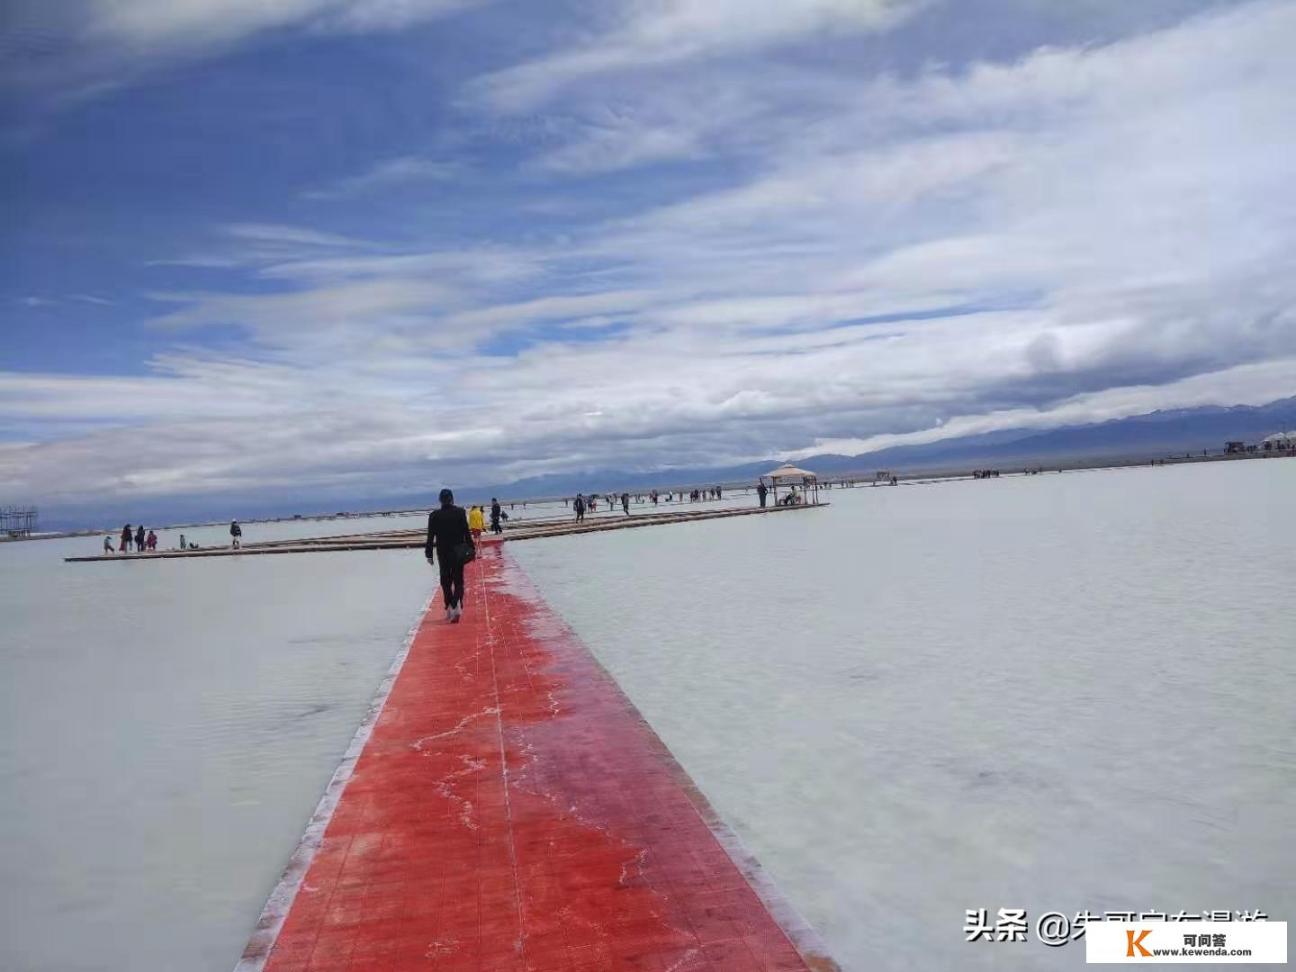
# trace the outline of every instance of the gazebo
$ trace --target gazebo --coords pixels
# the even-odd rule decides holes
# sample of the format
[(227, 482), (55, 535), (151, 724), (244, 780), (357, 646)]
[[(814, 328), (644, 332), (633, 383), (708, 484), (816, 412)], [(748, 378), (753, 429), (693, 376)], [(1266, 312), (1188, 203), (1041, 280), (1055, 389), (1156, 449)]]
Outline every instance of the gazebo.
[[(759, 480), (763, 482), (768, 480), (773, 494), (775, 506), (779, 505), (778, 490), (780, 486), (786, 487), (795, 495), (797, 485), (802, 487), (802, 497), (808, 494), (812, 505), (819, 504), (817, 475), (786, 462), (781, 466), (761, 476)], [(803, 497), (800, 502), (806, 502)]]

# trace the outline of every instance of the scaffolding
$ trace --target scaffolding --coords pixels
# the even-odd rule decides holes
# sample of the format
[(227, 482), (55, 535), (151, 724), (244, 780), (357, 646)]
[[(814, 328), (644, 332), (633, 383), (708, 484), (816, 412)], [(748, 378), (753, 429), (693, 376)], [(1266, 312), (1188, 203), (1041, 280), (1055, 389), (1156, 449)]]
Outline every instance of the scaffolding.
[(36, 529), (38, 516), (38, 510), (34, 507), (0, 506), (0, 536), (12, 538), (22, 538), (30, 536)]

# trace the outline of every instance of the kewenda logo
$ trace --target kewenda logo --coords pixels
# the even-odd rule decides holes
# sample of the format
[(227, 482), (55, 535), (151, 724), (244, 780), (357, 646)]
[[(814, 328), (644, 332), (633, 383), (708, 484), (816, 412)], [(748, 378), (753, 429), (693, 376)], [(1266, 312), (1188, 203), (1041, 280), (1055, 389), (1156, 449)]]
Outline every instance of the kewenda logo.
[(1137, 939), (1135, 929), (1126, 929), (1127, 943), (1127, 948), (1126, 957), (1151, 957), (1152, 953), (1141, 944), (1144, 939), (1151, 933), (1151, 929), (1142, 929), (1137, 932)]

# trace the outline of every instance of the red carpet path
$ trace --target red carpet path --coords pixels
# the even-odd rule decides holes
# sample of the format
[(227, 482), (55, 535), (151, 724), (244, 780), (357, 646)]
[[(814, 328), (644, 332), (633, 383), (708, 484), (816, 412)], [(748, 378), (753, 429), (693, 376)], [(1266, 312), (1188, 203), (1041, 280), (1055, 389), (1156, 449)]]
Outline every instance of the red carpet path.
[(600, 665), (546, 606), (500, 544), (488, 544), (468, 571), (468, 598), (462, 623), (446, 624), (439, 599), (430, 607), (371, 729), (361, 731), (267, 909), (239, 966), (240, 972), (325, 972), (422, 969), (483, 972), (826, 970), (837, 968), (728, 835), (696, 788)]

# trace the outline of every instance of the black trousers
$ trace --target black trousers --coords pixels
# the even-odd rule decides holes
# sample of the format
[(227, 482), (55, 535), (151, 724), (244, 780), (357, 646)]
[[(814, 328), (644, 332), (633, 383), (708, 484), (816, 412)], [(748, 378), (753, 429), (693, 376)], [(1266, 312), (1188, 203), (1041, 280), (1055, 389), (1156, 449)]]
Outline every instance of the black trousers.
[(443, 594), (444, 603), (446, 608), (460, 607), (464, 596), (464, 564), (456, 558), (447, 558), (443, 556), (439, 559), (440, 569), (440, 582)]

